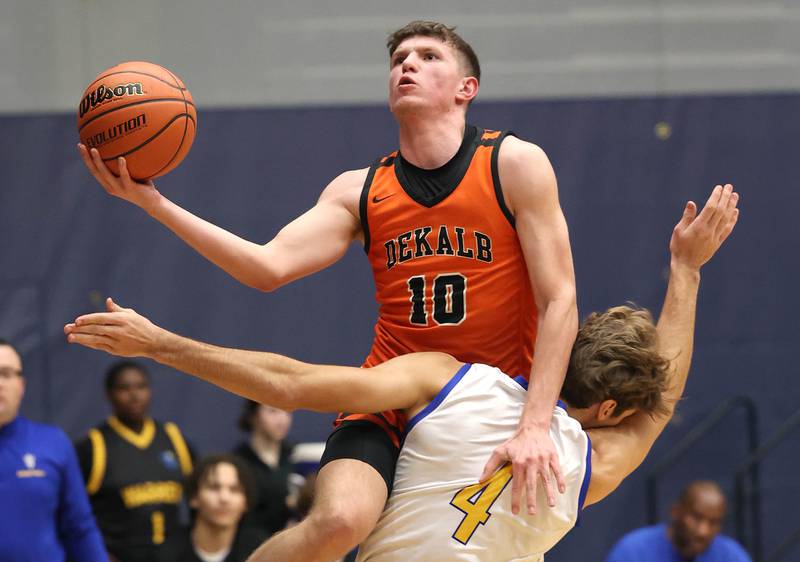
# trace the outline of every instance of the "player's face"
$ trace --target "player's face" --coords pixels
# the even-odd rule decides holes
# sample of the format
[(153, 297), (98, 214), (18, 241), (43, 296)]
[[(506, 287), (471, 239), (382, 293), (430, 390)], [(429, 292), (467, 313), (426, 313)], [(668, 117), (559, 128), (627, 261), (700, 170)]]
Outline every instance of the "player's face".
[(114, 414), (120, 419), (140, 422), (145, 418), (149, 410), (151, 398), (151, 390), (147, 377), (137, 369), (131, 368), (125, 370), (118, 376), (114, 385), (109, 391), (108, 396)]
[(719, 494), (704, 490), (700, 490), (684, 504), (680, 503), (673, 507), (672, 516), (672, 538), (676, 548), (684, 557), (691, 559), (706, 551), (714, 538), (720, 531), (725, 512), (725, 501)]
[(256, 411), (253, 418), (253, 430), (262, 434), (272, 441), (282, 441), (286, 436), (291, 426), (292, 415), (284, 410), (264, 405), (260, 405)]
[(12, 421), (17, 415), (24, 394), (25, 384), (22, 374), (22, 364), (21, 359), (14, 349), (9, 346), (4, 345), (0, 345), (0, 426), (4, 425)]
[(244, 489), (239, 480), (236, 468), (229, 463), (223, 462), (212, 468), (204, 481), (199, 485), (197, 493), (191, 502), (191, 507), (197, 510), (197, 517), (207, 524), (219, 529), (224, 529), (237, 526), (247, 508), (247, 502)]
[(450, 111), (456, 107), (456, 99), (465, 79), (463, 67), (456, 51), (449, 45), (433, 37), (418, 36), (407, 39), (400, 44), (392, 55), (390, 61), (389, 88), (389, 107), (395, 115), (401, 115), (409, 111), (429, 110)]

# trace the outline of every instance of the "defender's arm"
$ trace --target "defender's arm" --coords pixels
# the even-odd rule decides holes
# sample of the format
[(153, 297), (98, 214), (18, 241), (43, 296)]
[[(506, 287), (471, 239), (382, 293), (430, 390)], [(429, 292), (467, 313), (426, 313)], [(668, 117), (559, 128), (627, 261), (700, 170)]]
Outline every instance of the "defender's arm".
[(114, 176), (104, 163), (96, 149), (88, 151), (84, 145), (79, 145), (79, 152), (89, 171), (108, 193), (137, 205), (169, 229), (207, 259), (244, 284), (265, 291), (271, 291), (289, 282), (320, 270), (335, 262), (343, 256), (352, 241), (362, 236), (358, 208), (358, 200), (367, 169), (345, 172), (332, 181), (324, 190), (315, 206), (282, 229), (273, 240), (263, 245), (250, 242), (187, 211), (169, 200), (157, 191), (153, 182), (140, 183), (130, 178), (124, 159), (120, 158), (120, 177)]
[(642, 413), (634, 414), (615, 427), (588, 430), (593, 443), (592, 476), (587, 497), (587, 504), (596, 503), (610, 493), (632, 472), (640, 465), (671, 417), (685, 387), (692, 357), (697, 296), (700, 279), (700, 269), (714, 254), (732, 231), (738, 218), (738, 195), (729, 184), (715, 188), (700, 215), (696, 215), (696, 205), (692, 202), (687, 203), (682, 219), (675, 228), (670, 243), (671, 256), (670, 275), (667, 291), (657, 326), (659, 351), (662, 356), (670, 360), (668, 388), (663, 395), (670, 414), (663, 416), (652, 416)]
[(258, 402), (289, 410), (300, 408), (323, 412), (347, 411), (365, 413), (396, 409), (408, 410), (412, 414), (429, 402), (462, 365), (450, 356), (438, 353), (417, 353), (400, 356), (370, 369), (304, 363), (278, 354), (218, 347), (179, 336), (155, 325), (131, 309), (124, 309), (107, 299), (108, 312), (84, 315), (64, 327), (69, 341), (116, 355), (146, 357), (202, 379), (231, 392)]

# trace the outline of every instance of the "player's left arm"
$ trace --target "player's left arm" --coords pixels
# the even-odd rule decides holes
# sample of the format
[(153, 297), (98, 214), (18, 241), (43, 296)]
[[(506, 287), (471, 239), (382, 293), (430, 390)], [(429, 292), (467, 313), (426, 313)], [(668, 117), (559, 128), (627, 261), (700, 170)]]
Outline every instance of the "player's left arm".
[(539, 147), (509, 136), (501, 145), (498, 164), (500, 181), (507, 206), (514, 216), (517, 233), (524, 256), (538, 311), (538, 328), (527, 401), (516, 433), (510, 440), (496, 449), (486, 467), (482, 479), (488, 476), (506, 460), (513, 462), (512, 511), (518, 513), (522, 488), (526, 489), (526, 501), (529, 513), (536, 511), (536, 491), (539, 478), (543, 481), (550, 506), (555, 506), (555, 495), (551, 479), (553, 473), (559, 489), (563, 494), (565, 484), (561, 474), (558, 455), (549, 435), (551, 416), (563, 382), (570, 353), (578, 328), (575, 280), (567, 226), (559, 201), (555, 174), (547, 156)]
[(219, 347), (180, 336), (158, 326), (132, 309), (120, 307), (109, 298), (106, 303), (108, 312), (88, 314), (80, 317), (64, 328), (68, 341), (120, 356), (145, 357), (197, 377), (245, 398), (286, 410), (305, 409), (322, 412), (344, 411), (366, 413), (397, 409), (407, 410), (412, 415), (430, 401), (457, 371), (462, 364), (447, 354), (428, 352), (400, 356), (370, 369), (341, 366), (311, 364), (273, 353)]
[(712, 258), (734, 229), (739, 215), (738, 206), (739, 196), (730, 184), (716, 186), (699, 215), (695, 202), (687, 202), (681, 219), (674, 228), (670, 242), (670, 275), (663, 305), (657, 325), (658, 351), (669, 362), (666, 387), (662, 394), (667, 411), (661, 415), (638, 412), (625, 419), (617, 426), (588, 430), (592, 443), (592, 474), (585, 505), (596, 503), (608, 495), (643, 462), (653, 445), (671, 418), (675, 408), (684, 391), (692, 360), (697, 300), (702, 266)]

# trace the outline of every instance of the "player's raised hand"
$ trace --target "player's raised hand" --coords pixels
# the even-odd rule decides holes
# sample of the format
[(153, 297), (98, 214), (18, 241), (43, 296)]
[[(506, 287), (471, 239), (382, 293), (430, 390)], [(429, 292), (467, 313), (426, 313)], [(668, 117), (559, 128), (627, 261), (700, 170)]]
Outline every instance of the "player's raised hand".
[(154, 349), (162, 329), (156, 326), (146, 318), (138, 314), (132, 309), (119, 307), (111, 298), (107, 298), (106, 303), (107, 312), (83, 315), (79, 317), (72, 323), (65, 325), (64, 330), (68, 343), (76, 343), (93, 349), (102, 350), (114, 355), (129, 357), (146, 356)]
[(697, 205), (691, 201), (687, 202), (681, 219), (674, 229), (670, 242), (670, 247), (673, 263), (698, 271), (716, 252), (732, 231), (738, 219), (739, 211), (737, 207), (739, 200), (739, 195), (730, 184), (715, 187), (701, 212), (697, 214)]
[(144, 182), (137, 182), (130, 177), (125, 159), (121, 156), (118, 162), (120, 177), (115, 176), (102, 159), (97, 149), (89, 149), (79, 142), (78, 147), (79, 153), (84, 163), (91, 174), (109, 194), (135, 204), (148, 212), (157, 204), (160, 195), (152, 181)]
[(512, 511), (515, 515), (519, 513), (523, 490), (528, 514), (535, 515), (537, 507), (537, 490), (539, 482), (543, 484), (549, 507), (555, 507), (555, 484), (559, 492), (563, 494), (566, 488), (561, 471), (557, 452), (548, 431), (531, 426), (527, 427), (520, 426), (512, 437), (494, 450), (480, 478), (480, 482), (485, 482), (501, 467), (509, 461), (512, 465)]

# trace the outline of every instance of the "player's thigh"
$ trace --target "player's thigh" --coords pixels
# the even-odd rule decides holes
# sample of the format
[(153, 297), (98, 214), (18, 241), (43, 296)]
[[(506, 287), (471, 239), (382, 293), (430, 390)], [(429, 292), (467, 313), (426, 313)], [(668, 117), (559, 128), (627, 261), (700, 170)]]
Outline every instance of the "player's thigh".
[(340, 523), (349, 527), (359, 534), (371, 532), (387, 501), (388, 491), (383, 477), (371, 466), (360, 460), (343, 458), (330, 461), (319, 472), (315, 486), (315, 497), (311, 512), (315, 515), (334, 519), (334, 524)]
[(360, 540), (373, 528), (384, 507), (393, 482), (395, 466), (399, 449), (384, 429), (373, 423), (363, 420), (356, 421), (348, 420), (342, 422), (328, 439), (315, 489), (315, 500), (310, 513), (319, 524), (332, 528), (343, 527), (342, 532), (358, 535)]

